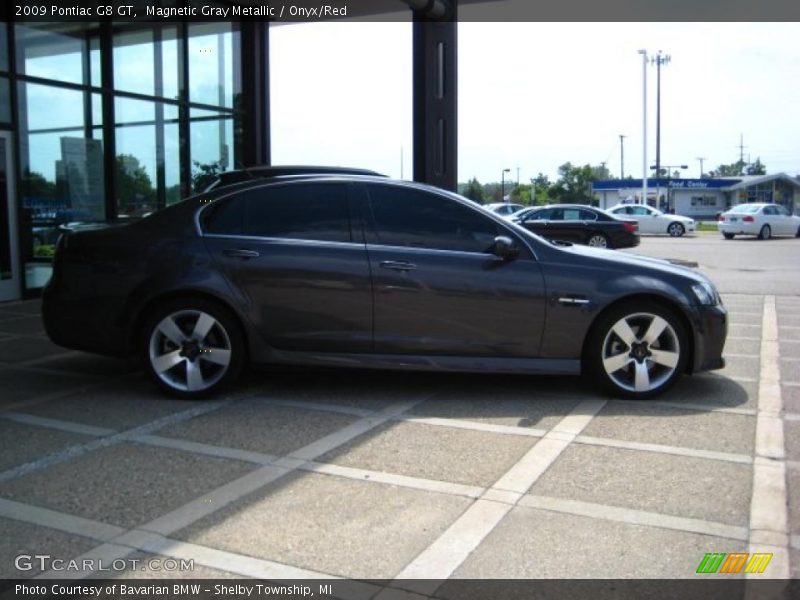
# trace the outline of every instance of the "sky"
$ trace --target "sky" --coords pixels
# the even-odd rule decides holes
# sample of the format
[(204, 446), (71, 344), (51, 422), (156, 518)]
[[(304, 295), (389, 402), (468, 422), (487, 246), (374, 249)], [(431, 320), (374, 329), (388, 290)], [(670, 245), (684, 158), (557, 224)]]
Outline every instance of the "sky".
[[(566, 162), (597, 165), (603, 162), (616, 177), (620, 175), (620, 133), (624, 138), (624, 174), (642, 177), (643, 66), (639, 48), (654, 56), (660, 49), (672, 59), (661, 70), (661, 165), (687, 165), (684, 177), (699, 177), (701, 156), (705, 171), (738, 160), (742, 135), (745, 160), (760, 158), (770, 172), (800, 173), (800, 23), (497, 23), (461, 22), (458, 27), (459, 58), (458, 77), (459, 182), (475, 177), (482, 182), (499, 181), (504, 168), (512, 169), (506, 178), (526, 182), (540, 172), (555, 180), (559, 166)], [(271, 31), (272, 141), (273, 164), (333, 164), (371, 168), (395, 177), (412, 178), (411, 23), (368, 23), (332, 22), (273, 27)], [(656, 104), (656, 67), (647, 66), (649, 164), (655, 164)]]

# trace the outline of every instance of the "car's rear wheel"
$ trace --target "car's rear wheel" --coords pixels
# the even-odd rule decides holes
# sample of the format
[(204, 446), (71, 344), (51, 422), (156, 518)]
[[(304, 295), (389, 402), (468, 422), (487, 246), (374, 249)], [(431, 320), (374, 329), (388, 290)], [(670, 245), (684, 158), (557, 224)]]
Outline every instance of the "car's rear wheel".
[(680, 237), (684, 235), (685, 231), (684, 227), (681, 223), (675, 222), (669, 225), (667, 231), (670, 236), (675, 237)]
[(641, 302), (621, 305), (604, 314), (593, 328), (589, 338), (585, 360), (590, 375), (613, 396), (634, 399), (645, 399), (653, 397), (669, 389), (680, 377), (685, 370), (689, 352), (688, 339), (683, 323), (671, 310), (655, 302)]
[(590, 235), (587, 241), (588, 246), (605, 248), (609, 248), (610, 244), (608, 238), (604, 234), (600, 233), (594, 233)]
[(730, 240), (734, 238), (735, 234), (731, 233), (723, 232), (723, 236), (726, 240)]
[(186, 399), (196, 399), (210, 396), (236, 379), (242, 370), (245, 358), (244, 338), (236, 320), (229, 312), (214, 302), (204, 300), (178, 299), (166, 303), (151, 313), (146, 322), (141, 346), (144, 362), (157, 385), (169, 394)]
[(800, 238), (800, 227), (798, 227), (798, 229), (796, 233), (796, 236), (794, 237)]
[(762, 240), (769, 240), (771, 237), (771, 227), (768, 225), (764, 225), (761, 229), (759, 233), (758, 238)]

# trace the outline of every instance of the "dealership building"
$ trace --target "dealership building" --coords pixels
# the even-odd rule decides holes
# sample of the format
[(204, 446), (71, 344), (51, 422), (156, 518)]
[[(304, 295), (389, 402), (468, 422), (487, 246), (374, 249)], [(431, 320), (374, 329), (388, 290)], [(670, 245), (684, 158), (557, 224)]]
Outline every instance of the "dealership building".
[[(716, 178), (686, 179), (670, 178), (650, 178), (647, 182), (647, 204), (660, 209), (699, 219), (713, 219), (736, 204), (758, 202), (771, 202), (783, 205), (790, 213), (800, 213), (800, 180), (782, 173), (769, 175), (757, 175)], [(593, 195), (600, 208), (609, 208), (622, 202), (642, 202), (642, 179), (617, 179), (593, 182)]]
[[(263, 19), (189, 20), (181, 18), (150, 21), (100, 20), (0, 21), (0, 301), (37, 297), (51, 275), (53, 254), (60, 227), (69, 222), (119, 223), (142, 216), (202, 190), (217, 172), (271, 163), (271, 121), (281, 116), (271, 113), (270, 104), (271, 24)], [(409, 24), (411, 62), (410, 98), (412, 110), (412, 179), (455, 191), (457, 184), (457, 6), (486, 0), (348, 0), (347, 17), (386, 15)], [(225, 8), (245, 3), (209, 0), (184, 3)], [(124, 4), (140, 8), (161, 3), (130, 0)], [(280, 55), (282, 61), (292, 61), (292, 56)]]

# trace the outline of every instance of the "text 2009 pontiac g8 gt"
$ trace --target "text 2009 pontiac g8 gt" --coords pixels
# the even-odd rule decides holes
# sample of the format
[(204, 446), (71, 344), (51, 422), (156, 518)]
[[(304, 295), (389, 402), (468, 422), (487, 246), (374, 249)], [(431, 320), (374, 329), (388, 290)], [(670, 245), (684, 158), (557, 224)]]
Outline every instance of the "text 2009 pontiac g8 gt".
[(499, 372), (576, 374), (584, 371), (615, 396), (646, 399), (667, 390), (683, 373), (722, 368), (727, 314), (712, 283), (700, 273), (662, 261), (599, 249), (551, 243), (459, 196), (428, 186), (364, 175), (311, 173), (260, 179), (219, 188), (184, 201), (124, 227), (64, 234), (57, 247), (53, 276), (44, 293), (43, 312), (48, 336), (62, 346), (110, 355), (140, 354), (155, 381), (167, 392), (189, 398), (209, 395), (236, 378), (247, 361), (258, 363)]

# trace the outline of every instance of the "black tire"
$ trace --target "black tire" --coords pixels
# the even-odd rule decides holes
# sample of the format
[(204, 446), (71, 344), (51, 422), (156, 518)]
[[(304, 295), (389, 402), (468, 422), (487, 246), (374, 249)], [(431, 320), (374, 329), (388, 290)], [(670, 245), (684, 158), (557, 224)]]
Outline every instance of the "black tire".
[(685, 227), (680, 222), (674, 222), (669, 225), (667, 229), (667, 233), (672, 237), (682, 237), (685, 233)]
[(168, 394), (178, 398), (192, 400), (210, 397), (237, 379), (246, 363), (246, 348), (245, 339), (237, 320), (228, 309), (216, 302), (204, 299), (179, 298), (165, 302), (149, 313), (144, 320), (139, 346), (141, 358), (148, 373), (159, 388)]
[(731, 233), (723, 232), (722, 236), (723, 234), (724, 239), (729, 240), (735, 239), (734, 238), (735, 234)]
[(585, 243), (586, 245), (594, 247), (607, 248), (613, 248), (609, 239), (604, 233), (600, 232), (592, 232), (588, 237)]
[[(587, 339), (584, 356), (584, 372), (611, 396), (638, 400), (651, 398), (661, 394), (673, 386), (685, 371), (690, 351), (687, 333), (681, 319), (670, 309), (656, 302), (645, 301), (624, 303), (614, 307), (600, 316), (593, 326)], [(623, 321), (632, 335), (627, 343), (617, 331), (624, 331)], [(646, 339), (652, 325), (655, 325), (657, 334), (651, 341)], [(658, 332), (662, 322), (666, 325)]]
[(796, 233), (795, 237), (800, 238), (800, 227), (798, 227), (798, 229)]
[(758, 239), (763, 240), (769, 240), (771, 237), (771, 227), (768, 225), (763, 225), (758, 235)]

